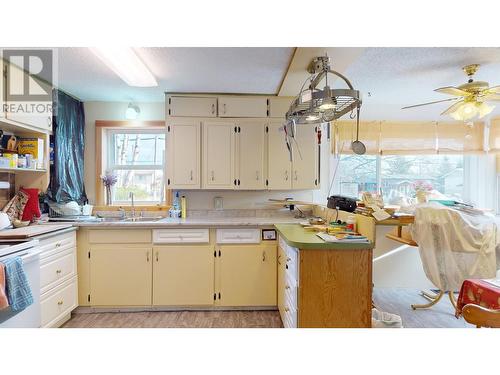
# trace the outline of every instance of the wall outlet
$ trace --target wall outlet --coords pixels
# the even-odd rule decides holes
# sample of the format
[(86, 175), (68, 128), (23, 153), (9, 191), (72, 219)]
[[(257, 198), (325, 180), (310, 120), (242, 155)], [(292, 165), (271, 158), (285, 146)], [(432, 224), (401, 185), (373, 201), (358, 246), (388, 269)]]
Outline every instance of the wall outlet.
[(214, 206), (215, 210), (223, 210), (223, 198), (221, 197), (214, 197)]

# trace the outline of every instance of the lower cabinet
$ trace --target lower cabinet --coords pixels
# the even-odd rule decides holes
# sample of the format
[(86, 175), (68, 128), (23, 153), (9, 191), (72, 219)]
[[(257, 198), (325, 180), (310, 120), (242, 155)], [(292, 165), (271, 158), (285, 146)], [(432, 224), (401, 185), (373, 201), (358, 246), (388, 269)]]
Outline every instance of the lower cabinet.
[(213, 246), (205, 245), (192, 246), (176, 245), (169, 246), (158, 246), (153, 248), (153, 305), (176, 306), (213, 305), (214, 301), (214, 259), (215, 261)]
[(286, 255), (285, 250), (280, 246), (278, 246), (277, 269), (277, 303), (279, 312), (281, 316), (284, 316), (285, 300), (285, 282), (286, 274), (285, 276)]
[(90, 304), (96, 306), (140, 306), (151, 305), (152, 287), (152, 248), (147, 246), (137, 246), (122, 244), (104, 244), (90, 246)]
[(218, 305), (225, 306), (276, 306), (276, 284), (277, 280), (276, 273), (276, 245), (256, 244), (249, 244), (247, 245), (220, 245), (218, 251), (219, 291), (217, 294)]

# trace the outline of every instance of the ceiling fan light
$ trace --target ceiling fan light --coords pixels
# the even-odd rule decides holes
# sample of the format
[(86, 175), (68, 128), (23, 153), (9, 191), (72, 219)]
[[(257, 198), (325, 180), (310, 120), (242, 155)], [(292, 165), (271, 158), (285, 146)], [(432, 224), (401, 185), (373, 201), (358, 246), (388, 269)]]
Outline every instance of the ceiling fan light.
[(450, 116), (454, 118), (455, 120), (466, 121), (471, 119), (475, 117), (478, 113), (478, 109), (475, 102), (466, 102), (461, 105), (456, 111), (450, 114)]
[(482, 118), (492, 112), (495, 107), (484, 102), (480, 102), (482, 103), (477, 103), (477, 106), (479, 114), (479, 118)]
[(129, 103), (125, 113), (125, 116), (127, 120), (136, 120), (138, 117), (140, 113), (140, 109), (138, 105), (134, 105), (133, 103)]

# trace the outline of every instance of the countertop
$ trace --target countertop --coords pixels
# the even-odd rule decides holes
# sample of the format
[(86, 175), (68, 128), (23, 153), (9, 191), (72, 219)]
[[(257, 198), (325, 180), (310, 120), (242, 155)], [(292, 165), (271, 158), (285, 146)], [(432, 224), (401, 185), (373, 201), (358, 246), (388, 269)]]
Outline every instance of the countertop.
[(340, 250), (344, 249), (348, 250), (353, 249), (365, 250), (372, 249), (375, 245), (372, 243), (336, 243), (326, 242), (316, 235), (316, 232), (306, 231), (300, 224), (276, 224), (275, 227), (279, 233), (287, 243), (290, 246), (303, 250), (311, 249), (322, 250)]
[(135, 228), (158, 228), (181, 227), (232, 227), (234, 226), (271, 227), (276, 224), (283, 224), (298, 223), (304, 219), (296, 219), (291, 216), (289, 217), (195, 217), (183, 219), (171, 218), (166, 218), (156, 221), (127, 222), (121, 221), (114, 221), (76, 222), (72, 225), (81, 227), (104, 228), (116, 228), (120, 227)]

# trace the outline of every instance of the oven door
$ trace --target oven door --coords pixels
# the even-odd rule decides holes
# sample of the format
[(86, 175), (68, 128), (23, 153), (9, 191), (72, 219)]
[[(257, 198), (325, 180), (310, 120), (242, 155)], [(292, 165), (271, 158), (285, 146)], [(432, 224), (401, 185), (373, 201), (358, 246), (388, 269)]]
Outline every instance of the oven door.
[(34, 247), (9, 256), (20, 256), (23, 261), (24, 269), (30, 285), (33, 297), (33, 304), (21, 311), (17, 312), (13, 312), (10, 307), (0, 310), (0, 328), (39, 328), (41, 324), (40, 295), (40, 260), (39, 258), (40, 252), (37, 247)]

